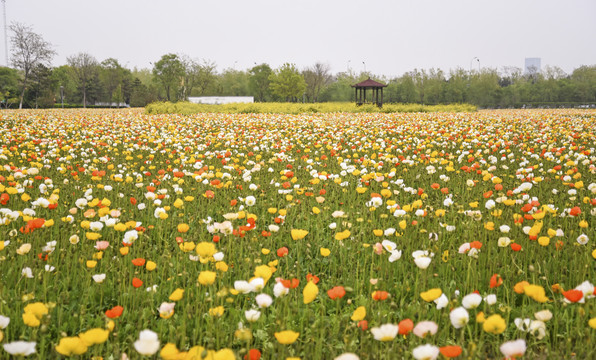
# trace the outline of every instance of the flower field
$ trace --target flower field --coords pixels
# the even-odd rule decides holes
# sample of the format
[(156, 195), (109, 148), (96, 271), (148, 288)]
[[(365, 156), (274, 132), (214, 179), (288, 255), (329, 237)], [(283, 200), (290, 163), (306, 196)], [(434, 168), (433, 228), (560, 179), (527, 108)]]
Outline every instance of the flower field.
[(0, 359), (77, 357), (83, 359), (159, 358), (166, 359), (412, 359), (596, 358), (596, 245), (596, 112), (587, 110), (487, 111), (464, 113), (193, 114), (145, 114), (140, 110), (0, 111)]

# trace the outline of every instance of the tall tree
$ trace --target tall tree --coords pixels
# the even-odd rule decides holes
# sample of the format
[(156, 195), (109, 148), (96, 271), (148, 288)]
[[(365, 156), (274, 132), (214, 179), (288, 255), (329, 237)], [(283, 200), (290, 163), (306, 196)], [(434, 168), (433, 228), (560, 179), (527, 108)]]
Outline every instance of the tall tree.
[(306, 88), (306, 83), (303, 76), (299, 73), (294, 64), (286, 63), (274, 72), (274, 73), (269, 76), (271, 90), (274, 94), (287, 101), (295, 101), (303, 95)]
[(83, 95), (83, 107), (86, 108), (87, 100), (87, 92), (92, 81), (97, 76), (98, 66), (97, 60), (90, 54), (81, 52), (79, 54), (71, 56), (67, 58), (67, 64), (71, 67), (74, 77), (79, 84)]
[(183, 80), (183, 76), (185, 75), (185, 71), (184, 66), (177, 54), (164, 54), (159, 61), (154, 65), (153, 72), (154, 78), (158, 83), (162, 85), (165, 91), (167, 100), (171, 102), (171, 91), (173, 87), (175, 91)]
[(249, 70), (249, 88), (251, 92), (258, 102), (263, 102), (269, 99), (270, 93), (270, 82), (269, 77), (273, 72), (271, 68), (268, 64), (264, 63), (263, 64), (255, 66)]
[(5, 67), (0, 67), (0, 106), (6, 108), (12, 105), (15, 101), (18, 102), (18, 79), (19, 79), (17, 70), (11, 68)]
[(34, 32), (31, 27), (18, 23), (13, 23), (10, 27), (12, 34), (11, 39), (12, 51), (11, 58), (13, 66), (23, 71), (22, 87), (19, 105), (19, 109), (22, 109), (23, 100), (30, 75), (34, 68), (41, 64), (45, 65), (49, 65), (55, 53), (50, 43), (44, 40), (41, 35)]
[(308, 100), (313, 102), (317, 102), (320, 94), (323, 89), (331, 83), (332, 77), (329, 65), (318, 62), (312, 66), (303, 71), (304, 79), (306, 83), (306, 91), (305, 93)]

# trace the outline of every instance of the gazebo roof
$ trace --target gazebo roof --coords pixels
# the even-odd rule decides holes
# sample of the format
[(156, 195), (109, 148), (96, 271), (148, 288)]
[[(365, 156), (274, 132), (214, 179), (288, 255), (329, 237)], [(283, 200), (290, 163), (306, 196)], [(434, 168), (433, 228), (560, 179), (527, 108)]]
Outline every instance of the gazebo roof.
[(351, 85), (352, 87), (363, 88), (376, 88), (387, 87), (387, 85), (380, 83), (369, 78), (368, 79), (357, 84), (353, 85)]

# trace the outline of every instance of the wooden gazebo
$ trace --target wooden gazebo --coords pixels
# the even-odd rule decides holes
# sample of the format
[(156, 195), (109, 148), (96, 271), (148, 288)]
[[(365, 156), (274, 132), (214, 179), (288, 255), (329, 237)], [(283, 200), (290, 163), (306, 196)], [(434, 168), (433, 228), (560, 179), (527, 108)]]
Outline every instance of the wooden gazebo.
[[(355, 99), (357, 105), (362, 105), (367, 103), (366, 91), (369, 89), (372, 89), (372, 97), (370, 102), (378, 106), (378, 107), (382, 107), (383, 99), (383, 88), (388, 86), (387, 85), (377, 82), (368, 78), (368, 79), (357, 84), (351, 86), (355, 88)], [(380, 97), (378, 96), (380, 91)]]

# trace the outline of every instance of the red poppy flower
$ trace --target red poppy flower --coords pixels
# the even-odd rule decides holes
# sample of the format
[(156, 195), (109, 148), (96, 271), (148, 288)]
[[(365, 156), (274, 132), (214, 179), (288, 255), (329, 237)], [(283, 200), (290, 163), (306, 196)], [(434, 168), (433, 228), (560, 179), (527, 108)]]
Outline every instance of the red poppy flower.
[(315, 284), (317, 284), (320, 280), (318, 276), (314, 275), (313, 275), (309, 273), (306, 277), (307, 281), (311, 281)]
[(358, 322), (357, 325), (361, 330), (366, 331), (368, 328), (368, 321), (366, 320), (362, 320)]
[(115, 305), (112, 309), (106, 310), (105, 314), (107, 317), (112, 319), (117, 318), (121, 316), (123, 312), (123, 307), (118, 305), (116, 307)]
[(0, 196), (0, 204), (5, 205), (7, 204), (10, 198), (9, 194), (5, 193), (2, 193)]
[(490, 279), (490, 288), (493, 288), (501, 286), (503, 282), (502, 278), (497, 274), (493, 274), (491, 278)]
[(563, 294), (567, 300), (571, 301), (572, 302), (576, 302), (580, 301), (583, 297), (584, 295), (582, 291), (574, 289), (566, 291), (564, 291)]
[(132, 283), (133, 287), (138, 288), (142, 286), (143, 285), (143, 281), (135, 277), (134, 277), (132, 281)]
[(132, 260), (133, 265), (137, 266), (141, 266), (145, 265), (146, 260), (143, 258), (136, 258)]
[(234, 206), (237, 205), (238, 201), (237, 199), (234, 199), (230, 201), (230, 206)]
[(412, 320), (410, 319), (404, 319), (398, 323), (398, 331), (400, 335), (406, 335), (413, 330), (414, 326), (414, 324)]
[(336, 286), (327, 291), (328, 296), (333, 300), (340, 298), (342, 298), (346, 293), (346, 292), (343, 286)]
[(510, 245), (512, 250), (518, 252), (516, 251), (520, 251), (522, 248), (522, 246), (516, 243), (513, 243)]
[(462, 353), (462, 349), (460, 346), (456, 345), (453, 345), (449, 346), (444, 346), (439, 348), (441, 354), (446, 357), (449, 358), (453, 358), (458, 356)]
[(282, 247), (277, 250), (277, 254), (279, 257), (283, 257), (287, 255), (288, 255), (289, 251), (287, 247)]
[(244, 360), (258, 360), (260, 359), (262, 354), (261, 353), (258, 349), (253, 349), (249, 350), (248, 354), (244, 356)]
[(137, 200), (133, 197), (130, 197), (130, 202), (132, 205), (136, 205), (137, 204)]
[(216, 243), (218, 243), (220, 240), (220, 236), (216, 235), (214, 235), (212, 241)]

